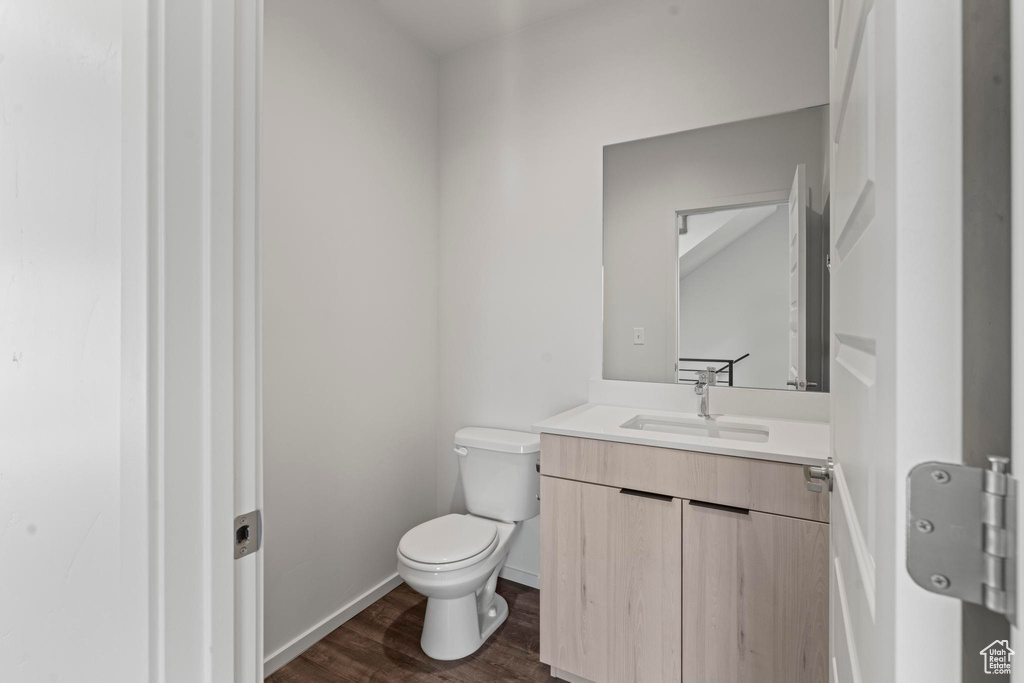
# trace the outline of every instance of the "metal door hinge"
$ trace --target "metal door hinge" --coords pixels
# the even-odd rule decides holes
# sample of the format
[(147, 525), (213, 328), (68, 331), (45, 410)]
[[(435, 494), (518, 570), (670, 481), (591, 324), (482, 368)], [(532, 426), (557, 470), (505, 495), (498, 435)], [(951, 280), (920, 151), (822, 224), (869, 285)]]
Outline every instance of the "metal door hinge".
[(1016, 481), (1008, 472), (1009, 458), (990, 456), (988, 469), (955, 464), (932, 462), (919, 464), (908, 473), (907, 485), (907, 569), (914, 581), (926, 590), (984, 606), (1016, 623), (1015, 549)]
[(260, 549), (262, 537), (262, 526), (261, 513), (258, 509), (235, 518), (233, 544), (234, 542), (234, 558), (239, 559), (255, 553)]

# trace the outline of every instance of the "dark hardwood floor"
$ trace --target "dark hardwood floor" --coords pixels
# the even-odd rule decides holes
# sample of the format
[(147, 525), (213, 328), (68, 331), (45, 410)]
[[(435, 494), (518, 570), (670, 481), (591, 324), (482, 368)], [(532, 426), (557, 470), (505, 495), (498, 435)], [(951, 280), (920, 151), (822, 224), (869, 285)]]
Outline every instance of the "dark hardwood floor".
[(549, 668), (539, 662), (539, 592), (535, 589), (499, 579), (498, 592), (508, 601), (510, 613), (505, 622), (477, 652), (461, 660), (443, 662), (430, 659), (421, 650), (419, 642), (427, 600), (404, 584), (398, 587), (334, 631), (267, 679), (267, 683), (350, 683), (408, 681), (420, 682), (489, 683), (499, 681), (557, 681), (549, 676)]

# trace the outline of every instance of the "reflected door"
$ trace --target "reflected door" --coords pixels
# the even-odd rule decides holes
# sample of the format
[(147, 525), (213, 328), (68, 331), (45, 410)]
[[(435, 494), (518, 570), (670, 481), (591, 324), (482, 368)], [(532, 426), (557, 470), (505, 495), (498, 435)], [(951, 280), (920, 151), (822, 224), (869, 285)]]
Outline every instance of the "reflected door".
[(807, 352), (806, 344), (807, 320), (807, 297), (805, 272), (807, 260), (807, 221), (809, 197), (807, 185), (805, 164), (798, 164), (796, 169), (789, 199), (789, 291), (790, 295), (789, 324), (789, 373), (788, 384), (798, 390), (806, 390), (806, 374)]

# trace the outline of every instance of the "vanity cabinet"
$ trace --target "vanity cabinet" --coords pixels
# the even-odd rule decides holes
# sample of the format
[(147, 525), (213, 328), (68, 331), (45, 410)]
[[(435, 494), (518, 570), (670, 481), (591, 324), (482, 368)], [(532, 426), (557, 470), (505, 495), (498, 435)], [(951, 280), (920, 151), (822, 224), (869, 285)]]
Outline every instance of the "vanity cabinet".
[(825, 683), (828, 678), (828, 493), (809, 491), (800, 465), (544, 434), (541, 455), (541, 661), (571, 679), (604, 683), (714, 681), (737, 683)]

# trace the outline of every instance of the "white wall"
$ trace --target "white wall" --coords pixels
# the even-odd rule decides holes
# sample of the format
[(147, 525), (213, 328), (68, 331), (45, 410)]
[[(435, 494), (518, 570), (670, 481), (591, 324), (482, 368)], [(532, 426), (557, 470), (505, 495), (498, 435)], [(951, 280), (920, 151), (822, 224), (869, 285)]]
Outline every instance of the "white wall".
[(679, 282), (679, 357), (737, 358), (747, 353), (751, 354), (734, 367), (734, 386), (787, 389), (789, 337), (789, 243), (788, 207), (783, 205)]
[[(822, 104), (828, 100), (827, 3), (816, 0), (783, 0), (756, 4), (743, 0), (634, 0), (596, 4), (444, 58), (441, 65), (440, 229), (441, 418), (437, 444), (439, 511), (461, 508), (463, 500), (449, 441), (458, 426), (482, 425), (524, 429), (537, 420), (586, 401), (588, 379), (600, 376), (602, 348), (602, 148), (609, 144)], [(509, 566), (536, 572), (538, 564), (537, 520), (529, 522), (509, 558)]]
[[(641, 381), (675, 381), (676, 319), (676, 211), (727, 205), (738, 198), (773, 192), (788, 196), (797, 164), (805, 163), (815, 205), (820, 208), (822, 108), (811, 108), (606, 147), (604, 154), (604, 378)], [(645, 345), (633, 345), (632, 328), (645, 327)]]
[(264, 214), (265, 638), (268, 657), (396, 572), (396, 548), (402, 533), (436, 513), (437, 337), (437, 62), (380, 16), (371, 4), (353, 0), (266, 0), (265, 29), (263, 200)]
[[(122, 526), (145, 529), (121, 503), (144, 492), (125, 490), (133, 484), (122, 459), (122, 352), (121, 297), (122, 3), (99, 0), (5, 0), (0, 5), (0, 338), (0, 679), (7, 681), (80, 681), (84, 683), (142, 679), (146, 658), (146, 609), (144, 588), (138, 601), (124, 597), (144, 581), (134, 560), (145, 555), (146, 538), (123, 533)], [(143, 224), (126, 226), (141, 235)]]

